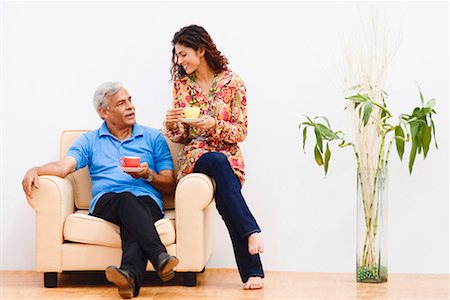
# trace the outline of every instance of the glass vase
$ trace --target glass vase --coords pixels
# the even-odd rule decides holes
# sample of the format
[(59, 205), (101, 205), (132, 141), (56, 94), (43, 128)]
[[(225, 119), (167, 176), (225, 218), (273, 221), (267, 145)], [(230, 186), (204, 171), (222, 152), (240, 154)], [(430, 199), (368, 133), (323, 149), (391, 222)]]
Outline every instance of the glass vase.
[(357, 253), (356, 272), (357, 282), (372, 283), (379, 283), (386, 282), (388, 277), (387, 260), (387, 194), (388, 172), (387, 167), (379, 169), (359, 168), (357, 175)]

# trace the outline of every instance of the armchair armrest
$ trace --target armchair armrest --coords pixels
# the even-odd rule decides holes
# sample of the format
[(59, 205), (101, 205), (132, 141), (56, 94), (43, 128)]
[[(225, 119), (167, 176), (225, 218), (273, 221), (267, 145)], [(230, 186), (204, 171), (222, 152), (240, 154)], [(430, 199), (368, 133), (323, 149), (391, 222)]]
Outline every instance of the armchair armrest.
[(40, 176), (39, 181), (40, 189), (33, 187), (31, 197), (27, 197), (29, 204), (35, 209), (36, 217), (36, 270), (40, 272), (61, 272), (61, 247), (63, 243), (63, 228), (64, 222), (67, 216), (74, 212), (74, 200), (72, 183), (67, 179), (54, 176)]
[(178, 272), (189, 271), (201, 271), (204, 267), (211, 253), (212, 246), (211, 233), (211, 211), (214, 201), (214, 184), (210, 177), (206, 175), (198, 173), (194, 173), (186, 176), (179, 181), (175, 193), (175, 206), (176, 238), (177, 250), (176, 254), (180, 262), (176, 269)]

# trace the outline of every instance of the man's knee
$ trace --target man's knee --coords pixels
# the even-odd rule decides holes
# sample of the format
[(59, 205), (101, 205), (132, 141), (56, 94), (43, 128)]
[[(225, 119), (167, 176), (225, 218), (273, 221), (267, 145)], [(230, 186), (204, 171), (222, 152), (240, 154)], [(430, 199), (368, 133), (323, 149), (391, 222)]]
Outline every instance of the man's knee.
[(132, 206), (140, 204), (139, 203), (138, 198), (130, 192), (121, 192), (123, 193), (119, 193), (118, 198), (120, 202), (120, 206), (122, 207), (126, 207), (132, 205)]

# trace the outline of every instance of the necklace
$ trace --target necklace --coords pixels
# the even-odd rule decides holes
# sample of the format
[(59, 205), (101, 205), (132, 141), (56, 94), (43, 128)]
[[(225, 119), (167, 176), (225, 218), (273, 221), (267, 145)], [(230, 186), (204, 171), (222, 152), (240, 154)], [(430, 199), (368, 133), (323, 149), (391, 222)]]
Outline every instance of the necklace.
[[(207, 105), (206, 109), (205, 114), (212, 116), (212, 109), (214, 105), (214, 99), (215, 93), (217, 89), (217, 73), (215, 73), (213, 79), (211, 87), (208, 92), (207, 97)], [(193, 106), (196, 102), (199, 103), (195, 99), (194, 87), (195, 81), (195, 73), (188, 77), (190, 77), (191, 90), (190, 105)]]
[(211, 87), (209, 90), (209, 96), (211, 97), (214, 92), (216, 91), (217, 81), (217, 73), (215, 73), (213, 79)]

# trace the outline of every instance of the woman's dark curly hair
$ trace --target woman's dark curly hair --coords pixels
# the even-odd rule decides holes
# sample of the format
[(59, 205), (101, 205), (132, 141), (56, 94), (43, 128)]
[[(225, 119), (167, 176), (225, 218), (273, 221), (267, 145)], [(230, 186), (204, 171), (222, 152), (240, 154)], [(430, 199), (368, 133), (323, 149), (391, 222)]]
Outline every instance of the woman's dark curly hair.
[(172, 52), (172, 59), (171, 76), (173, 81), (187, 75), (187, 74), (183, 67), (177, 63), (177, 55), (175, 49), (175, 44), (179, 44), (194, 50), (202, 49), (206, 50), (204, 56), (208, 64), (217, 74), (223, 71), (227, 70), (228, 59), (217, 49), (215, 44), (210, 36), (203, 27), (195, 25), (190, 25), (185, 27), (184, 27), (174, 34), (172, 42), (173, 47)]

